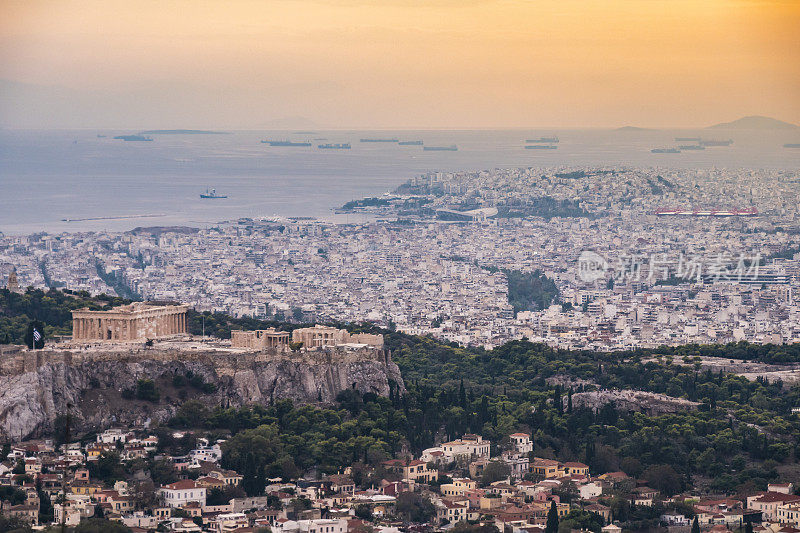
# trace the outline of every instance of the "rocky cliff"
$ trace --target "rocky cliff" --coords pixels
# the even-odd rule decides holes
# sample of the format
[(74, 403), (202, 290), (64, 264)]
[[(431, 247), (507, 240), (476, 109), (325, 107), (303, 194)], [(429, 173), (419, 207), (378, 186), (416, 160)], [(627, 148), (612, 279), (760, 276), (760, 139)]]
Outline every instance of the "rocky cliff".
[[(0, 373), (0, 442), (20, 440), (47, 435), (53, 431), (57, 417), (66, 413), (69, 404), (76, 433), (105, 428), (115, 423), (128, 425), (168, 419), (186, 396), (187, 389), (178, 390), (173, 387), (173, 377), (190, 372), (217, 386), (217, 391), (206, 395), (190, 387), (191, 395), (210, 405), (238, 406), (250, 403), (267, 404), (274, 400), (287, 398), (299, 402), (332, 402), (339, 392), (350, 387), (386, 396), (392, 386), (404, 393), (404, 384), (399, 370), (385, 351), (373, 351), (367, 354), (347, 354), (327, 353), (272, 356), (263, 354), (222, 352), (188, 353), (173, 350), (151, 351), (142, 350), (135, 353), (96, 352), (91, 354), (63, 352), (38, 355), (38, 364), (20, 364), (18, 371)], [(157, 403), (123, 398), (122, 391), (134, 389), (139, 378), (155, 380), (161, 397)]]

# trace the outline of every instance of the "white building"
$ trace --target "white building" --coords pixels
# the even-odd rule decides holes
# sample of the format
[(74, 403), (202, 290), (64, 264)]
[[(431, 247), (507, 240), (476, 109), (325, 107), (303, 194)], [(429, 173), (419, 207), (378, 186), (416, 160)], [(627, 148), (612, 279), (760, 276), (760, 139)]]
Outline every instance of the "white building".
[(278, 521), (272, 529), (273, 533), (347, 533), (348, 528), (346, 519), (315, 519), (313, 520), (302, 520), (294, 521), (290, 520), (284, 521)]
[(491, 444), (489, 440), (485, 440), (479, 435), (468, 434), (459, 439), (445, 443), (441, 446), (443, 454), (449, 459), (453, 459), (459, 456), (465, 457), (490, 458), (490, 448)]
[(97, 443), (108, 444), (115, 444), (118, 442), (126, 442), (132, 435), (132, 433), (118, 428), (111, 428), (96, 436)]
[(515, 433), (510, 435), (510, 439), (513, 446), (515, 450), (519, 453), (525, 454), (530, 453), (533, 449), (533, 444), (531, 440), (530, 435), (525, 433)]
[(164, 497), (165, 504), (169, 507), (182, 507), (190, 502), (198, 502), (202, 508), (206, 503), (206, 488), (200, 486), (192, 480), (183, 480), (161, 487), (157, 492)]
[(249, 521), (244, 513), (225, 513), (217, 516), (215, 520), (215, 529), (220, 533), (225, 533), (238, 530), (240, 528), (249, 527)]

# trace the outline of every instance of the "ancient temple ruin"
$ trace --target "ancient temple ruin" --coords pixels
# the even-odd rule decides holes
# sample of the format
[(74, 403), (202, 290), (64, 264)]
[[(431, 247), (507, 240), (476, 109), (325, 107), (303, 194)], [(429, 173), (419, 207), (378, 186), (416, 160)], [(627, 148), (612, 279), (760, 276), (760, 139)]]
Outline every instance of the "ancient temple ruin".
[(99, 341), (114, 342), (144, 341), (172, 335), (188, 333), (187, 305), (161, 305), (150, 303), (135, 302), (129, 305), (117, 307), (107, 311), (93, 311), (86, 308), (73, 311), (73, 340), (79, 342), (95, 342)]

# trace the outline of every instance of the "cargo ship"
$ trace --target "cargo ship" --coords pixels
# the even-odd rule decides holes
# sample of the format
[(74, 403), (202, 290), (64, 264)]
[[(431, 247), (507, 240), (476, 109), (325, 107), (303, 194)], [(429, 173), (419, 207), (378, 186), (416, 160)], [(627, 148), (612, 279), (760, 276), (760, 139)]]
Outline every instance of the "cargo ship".
[(651, 153), (680, 153), (680, 150), (677, 148), (653, 148), (655, 149), (651, 149)]
[(423, 146), (423, 150), (426, 151), (458, 151), (458, 147), (455, 145), (451, 145), (449, 146)]
[(698, 144), (701, 140), (701, 138), (699, 137), (675, 137), (674, 141), (681, 142), (698, 142)]
[(421, 140), (414, 140), (410, 141), (399, 141), (398, 144), (404, 146), (419, 146), (423, 145), (423, 141)]
[(351, 145), (348, 143), (328, 143), (319, 145), (318, 146), (319, 149), (351, 149)]
[(733, 144), (733, 140), (729, 139), (727, 140), (700, 140), (700, 144), (704, 146), (729, 146)]
[(366, 143), (397, 143), (400, 141), (395, 138), (362, 138), (359, 142)]
[(153, 141), (153, 139), (149, 137), (140, 135), (120, 135), (113, 138), (116, 139), (126, 141)]
[(554, 145), (546, 144), (547, 145), (539, 144), (535, 144), (533, 145), (527, 145), (526, 144), (525, 149), (557, 149), (558, 147)]
[(200, 198), (203, 199), (223, 199), (228, 197), (225, 195), (221, 195), (217, 194), (215, 189), (210, 189), (209, 191), (208, 187), (205, 192), (200, 194)]
[(558, 143), (560, 142), (558, 138), (559, 137), (541, 137), (537, 139), (526, 139), (526, 143)]
[(701, 145), (680, 145), (679, 144), (678, 149), (683, 150), (705, 150), (705, 146)]
[(267, 144), (274, 147), (310, 147), (312, 143), (305, 141), (298, 141), (298, 142), (286, 140), (262, 140), (261, 143)]

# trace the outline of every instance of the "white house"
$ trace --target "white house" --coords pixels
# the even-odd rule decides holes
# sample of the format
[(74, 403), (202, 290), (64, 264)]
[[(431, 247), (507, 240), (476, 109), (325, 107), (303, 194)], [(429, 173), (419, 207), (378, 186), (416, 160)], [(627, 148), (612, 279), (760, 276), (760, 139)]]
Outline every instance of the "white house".
[(190, 502), (198, 502), (202, 508), (206, 503), (206, 488), (199, 486), (194, 480), (183, 480), (163, 486), (157, 492), (164, 497), (165, 504), (169, 507), (182, 507)]
[(660, 516), (660, 520), (669, 526), (686, 526), (690, 525), (691, 520), (682, 514), (678, 513), (666, 513)]
[(467, 434), (460, 439), (444, 443), (441, 447), (444, 455), (451, 460), (459, 456), (466, 457), (481, 457), (490, 458), (490, 441), (484, 439), (478, 435)]
[(578, 486), (578, 489), (581, 499), (590, 499), (602, 495), (603, 490), (601, 483), (594, 481), (590, 481), (592, 482), (585, 483)]
[(272, 529), (273, 533), (347, 533), (348, 528), (346, 519), (316, 519), (312, 520), (301, 520), (295, 521), (291, 520), (281, 521), (277, 521), (275, 525)]
[(512, 444), (515, 450), (519, 453), (525, 454), (530, 453), (533, 449), (533, 444), (531, 440), (530, 435), (525, 433), (515, 433), (510, 435), (511, 444)]
[(249, 522), (247, 516), (243, 513), (225, 513), (217, 516), (215, 520), (217, 532), (224, 533), (234, 531), (249, 526)]
[(117, 428), (111, 428), (96, 436), (97, 443), (108, 444), (115, 444), (119, 442), (125, 443), (132, 436), (132, 432)]

